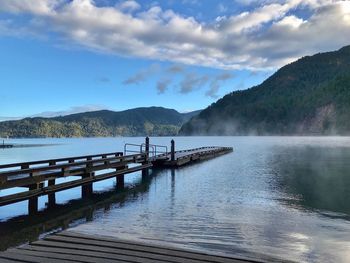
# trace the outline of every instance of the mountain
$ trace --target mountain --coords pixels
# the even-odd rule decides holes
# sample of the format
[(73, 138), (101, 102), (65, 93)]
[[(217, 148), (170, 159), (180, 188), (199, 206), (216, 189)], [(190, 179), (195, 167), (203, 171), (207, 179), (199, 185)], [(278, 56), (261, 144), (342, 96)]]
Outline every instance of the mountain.
[(283, 67), (261, 84), (246, 90), (232, 92), (220, 99), (183, 125), (179, 133), (185, 135), (245, 135), (249, 134), (260, 135), (350, 135), (350, 46), (346, 46), (337, 51), (318, 54), (301, 58), (297, 61)]
[(18, 138), (29, 137), (83, 137), (126, 136), (142, 136), (146, 135), (155, 136), (159, 136), (176, 135), (182, 124), (200, 112), (180, 113), (175, 110), (158, 107), (149, 107), (147, 108), (138, 108), (117, 112), (105, 110), (75, 114), (50, 118), (34, 117), (36, 118), (26, 118), (21, 120), (0, 122), (0, 137), (14, 137)]

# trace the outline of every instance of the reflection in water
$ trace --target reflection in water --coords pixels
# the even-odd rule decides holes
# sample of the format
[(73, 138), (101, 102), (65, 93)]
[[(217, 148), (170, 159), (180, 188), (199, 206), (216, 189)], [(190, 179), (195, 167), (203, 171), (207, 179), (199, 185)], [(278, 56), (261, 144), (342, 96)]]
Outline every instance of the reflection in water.
[(330, 216), (337, 216), (332, 212), (343, 213), (339, 216), (350, 218), (350, 152), (348, 148), (337, 148), (305, 147), (299, 148), (287, 148), (280, 152), (275, 154), (275, 158), (274, 163), (278, 179), (285, 192), (289, 193), (297, 198), (285, 200), (288, 203), (294, 205), (296, 204), (307, 209), (315, 209)]
[[(95, 193), (89, 198), (79, 199), (70, 201), (64, 204), (56, 204), (55, 207), (49, 207), (40, 211), (35, 215), (23, 215), (14, 217), (0, 223), (1, 242), (0, 243), (0, 251), (6, 250), (7, 248), (17, 246), (24, 243), (37, 240), (41, 235), (67, 229), (85, 222), (90, 222), (102, 213), (108, 213), (111, 209), (122, 208), (127, 200), (136, 198), (144, 193), (148, 191), (152, 178), (150, 176), (149, 180), (144, 180), (131, 188), (120, 189), (117, 187), (109, 191), (99, 193)], [(79, 191), (79, 187), (74, 190)]]

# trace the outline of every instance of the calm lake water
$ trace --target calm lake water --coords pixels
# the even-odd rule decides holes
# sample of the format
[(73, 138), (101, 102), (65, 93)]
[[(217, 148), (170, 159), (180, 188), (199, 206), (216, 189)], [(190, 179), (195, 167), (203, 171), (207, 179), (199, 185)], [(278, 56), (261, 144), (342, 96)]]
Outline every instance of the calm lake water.
[[(163, 241), (192, 249), (223, 252), (249, 258), (267, 258), (271, 257), (300, 262), (350, 262), (350, 137), (176, 137), (177, 150), (207, 145), (230, 146), (234, 147), (234, 152), (217, 158), (173, 170), (152, 170), (150, 180), (142, 182), (140, 172), (125, 176), (127, 190), (117, 192), (114, 179), (94, 184), (95, 197), (89, 200), (80, 200), (80, 187), (58, 193), (56, 198), (59, 205), (56, 209), (46, 209), (47, 197), (40, 197), (40, 213), (35, 216), (27, 216), (27, 202), (22, 202), (0, 208), (0, 248), (5, 249), (39, 237), (44, 233), (68, 228), (90, 234), (99, 234), (123, 238), (156, 242)], [(92, 139), (55, 139), (13, 140), (12, 143), (47, 144), (51, 146), (6, 149), (0, 150), (0, 164), (7, 163), (117, 151), (121, 151), (125, 142), (142, 143), (145, 138), (96, 138)], [(151, 138), (151, 143), (170, 144), (171, 138)], [(10, 192), (0, 191), (0, 196)]]

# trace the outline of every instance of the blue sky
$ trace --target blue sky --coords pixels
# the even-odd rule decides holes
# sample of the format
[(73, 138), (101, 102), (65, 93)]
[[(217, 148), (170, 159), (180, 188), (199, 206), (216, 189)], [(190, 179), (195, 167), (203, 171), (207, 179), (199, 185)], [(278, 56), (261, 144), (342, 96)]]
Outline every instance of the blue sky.
[(0, 119), (38, 115), (46, 116), (101, 109), (122, 110), (130, 108), (148, 106), (161, 106), (175, 109), (182, 112), (204, 108), (231, 91), (248, 88), (260, 83), (280, 67), (302, 56), (324, 51), (337, 49), (350, 43), (350, 1), (310, 0), (268, 0), (264, 1), (244, 0), (213, 1), (209, 0), (156, 1), (60, 0), (1, 0), (0, 5)]

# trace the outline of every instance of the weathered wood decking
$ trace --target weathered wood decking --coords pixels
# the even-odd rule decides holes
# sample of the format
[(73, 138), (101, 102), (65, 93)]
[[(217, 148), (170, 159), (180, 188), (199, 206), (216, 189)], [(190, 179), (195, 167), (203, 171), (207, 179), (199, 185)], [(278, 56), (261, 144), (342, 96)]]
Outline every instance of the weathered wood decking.
[(15, 248), (0, 253), (0, 263), (30, 262), (37, 263), (52, 263), (75, 262), (109, 262), (114, 263), (118, 262), (157, 263), (163, 263), (167, 262), (178, 263), (197, 263), (202, 262), (225, 263), (233, 263), (254, 262), (243, 259), (239, 259), (224, 255), (216, 255), (171, 247), (133, 241), (129, 241), (108, 237), (87, 235), (71, 231), (65, 231), (57, 234), (47, 236), (42, 240), (37, 241)]

